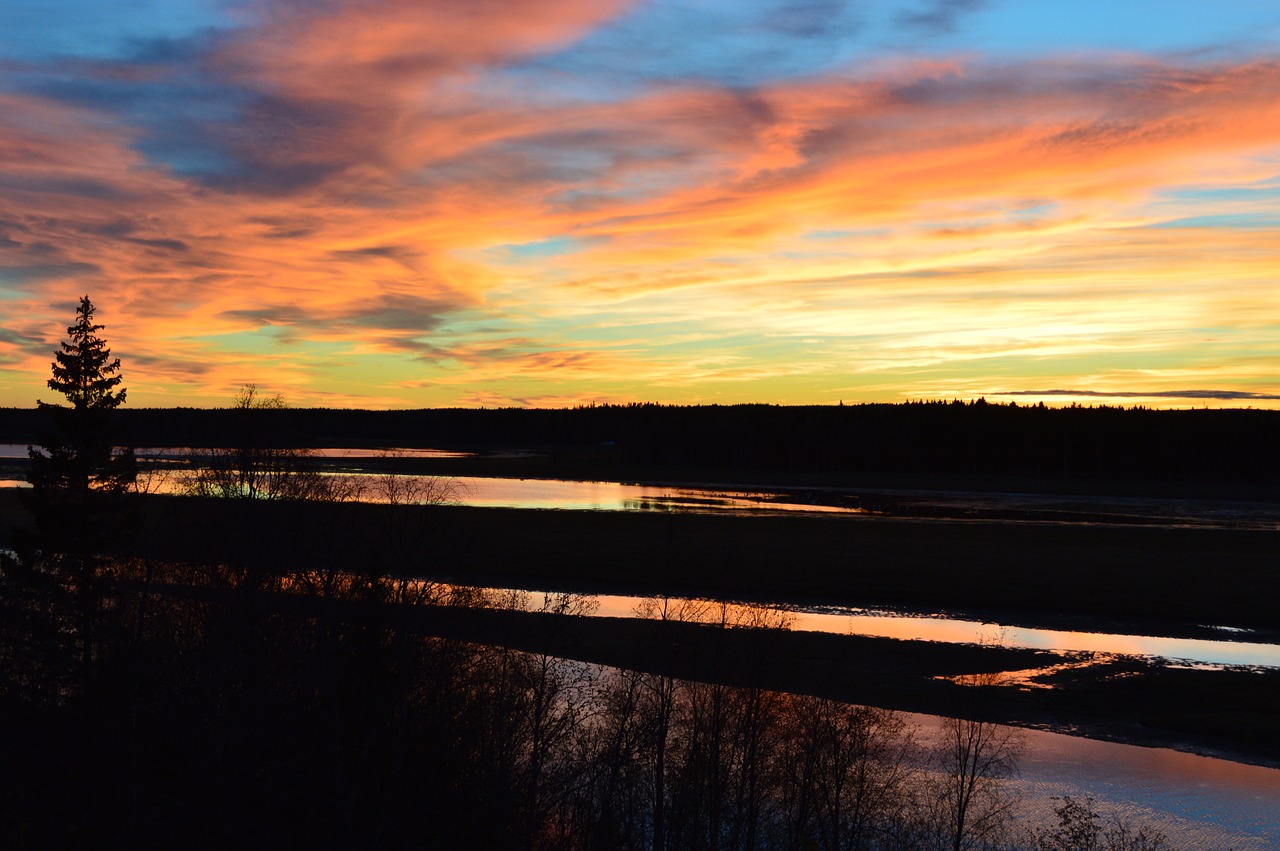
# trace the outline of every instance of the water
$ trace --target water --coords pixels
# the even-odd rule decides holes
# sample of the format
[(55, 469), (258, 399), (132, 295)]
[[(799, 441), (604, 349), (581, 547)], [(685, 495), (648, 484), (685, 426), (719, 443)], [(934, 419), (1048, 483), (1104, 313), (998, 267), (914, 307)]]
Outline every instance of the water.
[[(856, 608), (826, 607), (819, 609), (774, 604), (770, 609), (784, 615), (792, 629), (847, 635), (957, 643), (998, 643), (1011, 647), (1070, 652), (1086, 652), (1157, 657), (1200, 665), (1227, 666), (1280, 667), (1280, 645), (1226, 640), (1186, 639), (1153, 636), (1052, 630), (951, 618), (939, 615), (903, 614)], [(633, 617), (639, 607), (652, 598), (621, 595), (600, 595), (595, 598), (594, 616)], [(715, 613), (703, 619), (718, 620), (719, 603), (713, 603)]]
[[(1035, 730), (1020, 731), (1025, 746), (1014, 787), (1025, 800), (1025, 811), (1038, 820), (1053, 820), (1054, 797), (1095, 798), (1098, 811), (1119, 814), (1134, 825), (1149, 824), (1167, 834), (1172, 845), (1182, 851), (1262, 851), (1280, 848), (1280, 770), (1244, 764), (1166, 749), (1141, 747)], [(926, 742), (938, 729), (941, 720), (933, 716), (911, 715)]]
[[(620, 511), (792, 511), (849, 514), (863, 513), (858, 509), (782, 501), (775, 492), (671, 487), (607, 482), (460, 476), (438, 480), (446, 484), (452, 502), (466, 506), (535, 509)], [(377, 486), (386, 474), (370, 472), (359, 463), (367, 459), (468, 458), (472, 453), (432, 449), (349, 449), (329, 448), (313, 450), (314, 456), (333, 462), (345, 462), (349, 470), (338, 474), (358, 483), (371, 485), (359, 499), (368, 502), (388, 501), (378, 496)], [(188, 461), (189, 449), (136, 449), (137, 456), (160, 466), (150, 471), (144, 468), (140, 478), (152, 473), (144, 489), (156, 493), (183, 493), (183, 481), (171, 467)], [(0, 444), (0, 459), (26, 459), (26, 445)], [(20, 487), (25, 484), (16, 478), (0, 479), (0, 487)], [(406, 475), (397, 477), (406, 482), (431, 478)]]
[[(1151, 526), (1280, 530), (1280, 503), (1213, 500), (881, 489), (817, 488), (790, 492), (769, 487), (665, 486), (619, 483), (463, 476), (455, 479), (455, 503), (473, 506), (571, 510), (695, 512), (718, 511), (793, 511), (839, 515), (871, 514), (952, 521), (1069, 523), (1075, 525), (1106, 523)], [(466, 459), (479, 453), (427, 448), (324, 448), (307, 450), (310, 457), (357, 480), (367, 476), (383, 477), (366, 462), (377, 460)], [(174, 471), (190, 461), (191, 449), (138, 448), (144, 470)], [(182, 492), (177, 476), (151, 475), (150, 492)], [(0, 444), (0, 462), (27, 458), (25, 444)], [(526, 457), (530, 452), (483, 453), (488, 457)], [(0, 487), (22, 486), (20, 480), (11, 474)], [(366, 494), (362, 499), (377, 502), (376, 496)]]
[[(1016, 777), (1010, 781), (1020, 800), (1025, 825), (1056, 824), (1053, 809), (1063, 796), (1095, 798), (1095, 808), (1106, 817), (1119, 816), (1133, 827), (1146, 825), (1166, 833), (1172, 846), (1183, 851), (1259, 851), (1280, 848), (1280, 770), (1249, 765), (1172, 750), (1101, 741), (1039, 730), (1015, 730), (1023, 745)], [(651, 612), (663, 603), (682, 620), (787, 623), (790, 628), (848, 632), (843, 624), (858, 614), (841, 614), (837, 623), (830, 613), (813, 613), (797, 607), (760, 607), (718, 602), (605, 595), (584, 598), (575, 610), (594, 616), (636, 617), (638, 607), (647, 606)], [(931, 627), (957, 630), (951, 639), (972, 641), (981, 636), (968, 632), (972, 623), (938, 618), (888, 616), (869, 613), (867, 625), (854, 630), (867, 635), (875, 624), (891, 624), (893, 638), (937, 638)], [(942, 717), (902, 712), (926, 747), (940, 741)], [(507, 589), (480, 589), (491, 602), (537, 607), (537, 599), (546, 592), (520, 592)], [(1118, 648), (1139, 637), (1096, 635), (1096, 639)]]
[[(1172, 751), (1095, 741), (1040, 731), (1025, 731), (1028, 748), (1020, 763), (1019, 788), (1045, 812), (1056, 795), (1091, 796), (1138, 821), (1152, 821), (1184, 850), (1233, 848), (1243, 851), (1280, 848), (1280, 771)], [(890, 638), (970, 643), (997, 640), (1009, 646), (1053, 650), (1155, 656), (1198, 665), (1240, 665), (1280, 668), (1280, 645), (1244, 641), (1191, 639), (1039, 629), (922, 614), (902, 614), (864, 609), (783, 607), (777, 609), (795, 629)], [(695, 511), (789, 510), (858, 513), (853, 509), (780, 502), (768, 491), (677, 488), (605, 482), (459, 477), (456, 481), (455, 500), (464, 505), (543, 509)], [(1170, 500), (1129, 500), (1122, 507), (1127, 515), (1179, 525), (1188, 521), (1188, 511), (1222, 525), (1269, 524), (1273, 506), (1243, 507), (1233, 503), (1193, 504)], [(629, 617), (646, 598), (608, 595), (596, 598), (595, 616)], [(355, 460), (384, 457), (380, 450), (327, 450), (319, 450), (321, 458)], [(26, 445), (0, 444), (0, 459), (26, 459)], [(403, 457), (463, 457), (465, 453), (411, 449)], [(140, 455), (181, 460), (174, 450), (139, 450)], [(180, 491), (175, 477), (168, 477), (156, 489), (171, 492)], [(922, 731), (936, 726), (939, 719), (917, 716)], [(1019, 495), (984, 495), (982, 499), (1017, 502)], [(0, 479), (0, 487), (22, 486), (19, 478)], [(1053, 510), (1065, 508), (1059, 498)]]
[(434, 459), (451, 459), (475, 457), (476, 453), (472, 452), (423, 448), (321, 448), (323, 449), (310, 450), (314, 455), (328, 459), (375, 459), (396, 458), (417, 459), (421, 458)]
[(776, 501), (773, 494), (760, 492), (683, 488), (608, 482), (589, 482), (539, 479), (495, 478), (462, 476), (456, 478), (459, 504), (481, 507), (623, 511), (628, 510), (651, 511), (776, 510), (851, 514), (860, 512), (854, 509)]
[[(328, 459), (367, 459), (388, 457), (393, 458), (456, 458), (473, 457), (475, 453), (470, 452), (424, 448), (323, 448), (309, 451), (313, 455)], [(133, 451), (138, 458), (155, 459), (187, 459), (193, 451), (189, 448), (139, 447)], [(0, 459), (28, 459), (28, 444), (8, 444), (0, 443)]]
[[(570, 510), (691, 512), (698, 511), (782, 511), (851, 514), (862, 513), (857, 509), (780, 502), (763, 493), (713, 491), (605, 482), (600, 482), (461, 476), (438, 480), (447, 494), (443, 502), (475, 507)], [(345, 473), (340, 475), (356, 483), (371, 485), (357, 500), (364, 502), (389, 502), (377, 492), (383, 475), (368, 473)], [(184, 493), (184, 485), (179, 475), (153, 476), (143, 488), (146, 492), (176, 494)], [(26, 481), (0, 477), (0, 487), (26, 487)], [(405, 483), (424, 477), (398, 476)]]
[[(1095, 798), (1095, 808), (1106, 817), (1118, 816), (1134, 827), (1146, 825), (1166, 833), (1172, 846), (1183, 851), (1259, 851), (1280, 848), (1280, 770), (1170, 750), (1094, 740), (1047, 731), (1018, 729), (1023, 746), (1016, 778), (1010, 781), (1019, 796), (1025, 825), (1056, 824), (1053, 808), (1063, 796)], [(905, 617), (855, 610), (837, 615), (791, 607), (759, 607), (717, 602), (604, 595), (585, 598), (577, 609), (592, 616), (635, 617), (641, 605), (653, 609), (665, 602), (682, 620), (786, 623), (790, 628), (935, 640), (975, 641), (997, 625), (918, 616)], [(938, 743), (943, 718), (902, 712), (925, 746)], [(1142, 636), (1066, 633), (1045, 633), (1052, 636), (1084, 635), (1118, 652), (1132, 646), (1150, 649)], [(506, 589), (482, 589), (489, 600), (519, 605), (542, 596), (544, 592), (519, 592)], [(1225, 642), (1202, 642), (1215, 647), (1206, 656), (1228, 659), (1233, 650)], [(1276, 647), (1264, 645), (1271, 666), (1280, 665)], [(1033, 646), (1053, 645), (1033, 636), (1042, 631), (1028, 630)], [(1022, 634), (1006, 629), (1005, 636)]]

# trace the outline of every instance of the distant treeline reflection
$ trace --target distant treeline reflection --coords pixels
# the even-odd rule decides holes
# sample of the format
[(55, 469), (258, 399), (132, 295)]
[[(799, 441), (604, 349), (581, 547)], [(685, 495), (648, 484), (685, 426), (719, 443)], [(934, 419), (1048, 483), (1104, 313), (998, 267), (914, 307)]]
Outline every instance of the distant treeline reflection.
[[(1259, 410), (1158, 410), (1112, 407), (1051, 407), (979, 402), (937, 402), (843, 406), (724, 406), (604, 405), (565, 409), (437, 409), (402, 411), (314, 409), (122, 409), (117, 413), (123, 431), (135, 445), (215, 446), (238, 434), (251, 433), (258, 439), (308, 446), (377, 443), (394, 446), (536, 446), (550, 448), (562, 458), (641, 468), (717, 469), (795, 473), (907, 474), (1271, 484), (1280, 472), (1280, 412)], [(19, 442), (33, 439), (38, 425), (33, 410), (1, 409), (0, 440)]]

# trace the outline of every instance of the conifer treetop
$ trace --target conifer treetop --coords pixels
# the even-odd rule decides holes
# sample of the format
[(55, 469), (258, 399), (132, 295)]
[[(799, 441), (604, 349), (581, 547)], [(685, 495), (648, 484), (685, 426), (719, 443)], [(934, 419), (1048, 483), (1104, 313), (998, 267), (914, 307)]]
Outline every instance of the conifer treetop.
[(111, 410), (125, 402), (127, 389), (115, 389), (122, 381), (119, 358), (113, 360), (105, 340), (96, 335), (104, 326), (93, 322), (94, 306), (86, 294), (76, 309), (76, 322), (66, 330), (70, 341), (63, 341), (52, 365), (52, 376), (47, 385), (65, 396), (76, 410)]

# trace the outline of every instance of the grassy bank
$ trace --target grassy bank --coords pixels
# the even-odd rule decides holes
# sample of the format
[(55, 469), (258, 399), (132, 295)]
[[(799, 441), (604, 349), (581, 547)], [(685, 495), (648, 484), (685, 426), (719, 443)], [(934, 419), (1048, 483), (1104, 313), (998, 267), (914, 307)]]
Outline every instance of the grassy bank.
[[(388, 570), (495, 585), (845, 603), (968, 612), (1017, 612), (1026, 619), (1052, 625), (1078, 620), (1167, 626), (1170, 635), (1186, 624), (1218, 624), (1273, 630), (1280, 626), (1273, 602), (1280, 596), (1280, 536), (1264, 531), (902, 520), (857, 517), (701, 515), (334, 504), (205, 502), (188, 498), (150, 497), (143, 506), (135, 554), (173, 560), (255, 564), (266, 567), (377, 563)], [(0, 494), (0, 505), (12, 505), (12, 494)]]
[[(896, 710), (1028, 726), (1153, 747), (1167, 747), (1280, 768), (1280, 671), (1210, 671), (1175, 667), (1143, 659), (983, 645), (892, 639), (640, 618), (581, 617), (534, 610), (434, 605), (371, 605), (369, 601), (288, 593), (246, 593), (216, 587), (133, 582), (117, 590), (123, 599), (141, 593), (159, 599), (180, 600), (310, 624), (320, 633), (379, 623), (400, 635), (438, 638), (575, 660), (692, 681), (807, 695)], [(1033, 685), (1004, 678), (1002, 672), (1041, 670)]]
[[(171, 562), (231, 565), (265, 574), (307, 569), (418, 575), (482, 585), (876, 605), (992, 614), (1007, 622), (1090, 628), (1121, 628), (1176, 634), (1195, 624), (1225, 624), (1275, 630), (1280, 577), (1276, 534), (1262, 531), (902, 520), (856, 517), (660, 514), (268, 502), (150, 496), (136, 505), (137, 535), (118, 552)], [(761, 634), (688, 625), (603, 619), (554, 622), (534, 613), (437, 613), (420, 615), (415, 631), (699, 679), (725, 679), (907, 710), (952, 714), (972, 711), (975, 692), (937, 677), (1041, 667), (1066, 660), (1054, 654), (808, 634)], [(1061, 672), (1053, 690), (985, 689), (980, 712), (993, 719), (1081, 730), (1099, 737), (1200, 749), (1254, 762), (1280, 763), (1280, 674), (1178, 670), (1128, 660)], [(0, 517), (8, 544), (25, 519), (13, 491), (0, 491)]]
[[(1280, 597), (1280, 536), (1268, 531), (808, 516), (745, 516), (301, 503), (222, 501), (150, 496), (138, 504), (136, 533), (127, 553), (175, 561), (253, 564), (268, 569), (374, 563), (379, 569), (500, 586), (714, 596), (747, 599), (827, 602), (977, 613), (1016, 612), (1025, 620), (1056, 626), (1069, 622), (1139, 623), (1174, 634), (1187, 625), (1218, 624), (1274, 631), (1280, 624), (1273, 601)], [(14, 491), (0, 491), (0, 544), (26, 521)]]

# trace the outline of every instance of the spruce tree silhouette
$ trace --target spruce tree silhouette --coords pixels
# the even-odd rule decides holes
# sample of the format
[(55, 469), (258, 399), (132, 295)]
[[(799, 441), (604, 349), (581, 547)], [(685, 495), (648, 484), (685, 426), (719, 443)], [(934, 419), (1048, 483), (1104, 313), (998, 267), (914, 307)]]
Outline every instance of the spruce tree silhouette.
[(23, 567), (14, 576), (45, 597), (48, 615), (63, 624), (59, 632), (73, 641), (80, 671), (72, 676), (87, 686), (95, 657), (95, 631), (103, 601), (103, 561), (98, 555), (104, 543), (120, 539), (132, 526), (124, 496), (136, 478), (136, 460), (131, 448), (118, 448), (111, 415), (126, 399), (118, 358), (113, 359), (105, 340), (97, 334), (105, 327), (93, 321), (95, 307), (86, 295), (77, 306), (75, 322), (67, 330), (68, 338), (56, 353), (48, 386), (65, 396), (71, 407), (36, 402), (46, 421), (40, 446), (27, 446), (31, 464), (27, 477), (32, 487), (21, 495), (35, 522), (35, 537), (23, 546), (24, 554), (14, 563)]
[(106, 341), (97, 335), (105, 327), (92, 321), (95, 308), (87, 295), (81, 298), (74, 324), (67, 328), (69, 340), (61, 342), (61, 350), (56, 352), (48, 387), (64, 395), (71, 404), (70, 408), (37, 401), (38, 408), (46, 414), (48, 429), (40, 448), (28, 447), (31, 464), (28, 480), (36, 491), (57, 491), (80, 496), (93, 491), (120, 493), (129, 489), (136, 477), (136, 464), (132, 449), (115, 449), (115, 435), (109, 415), (125, 401), (127, 391), (121, 387), (120, 359), (112, 359)]

